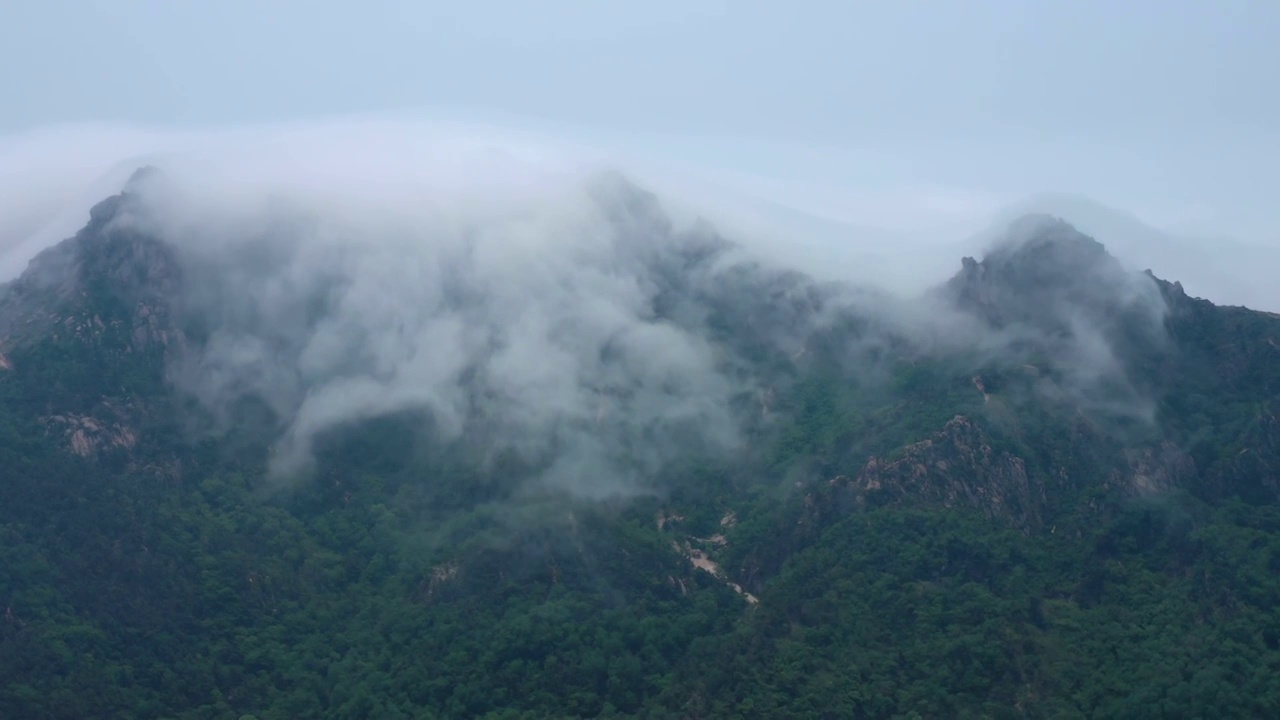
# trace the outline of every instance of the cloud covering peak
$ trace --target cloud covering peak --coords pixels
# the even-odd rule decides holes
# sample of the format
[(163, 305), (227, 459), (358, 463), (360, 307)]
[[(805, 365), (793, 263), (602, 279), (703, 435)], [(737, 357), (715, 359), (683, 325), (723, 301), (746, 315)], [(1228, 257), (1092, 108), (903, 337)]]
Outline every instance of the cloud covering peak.
[[(237, 399), (261, 398), (285, 424), (272, 465), (283, 476), (306, 468), (316, 436), (346, 423), (407, 411), (427, 412), (437, 440), (474, 439), (493, 452), (512, 451), (542, 468), (545, 480), (587, 495), (635, 490), (675, 453), (714, 452), (732, 448), (738, 440), (732, 401), (751, 387), (727, 372), (732, 360), (708, 340), (701, 316), (669, 312), (691, 278), (708, 272), (729, 247), (704, 225), (678, 226), (653, 197), (613, 171), (547, 172), (480, 147), (473, 163), (455, 146), (444, 163), (425, 168), (397, 188), (357, 185), (353, 193), (333, 193), (334, 179), (309, 176), (298, 186), (241, 169), (177, 164), (131, 184), (140, 201), (113, 223), (172, 243), (189, 272), (184, 303), (196, 351), (173, 377), (226, 422)], [(439, 174), (464, 170), (461, 183), (445, 184)]]
[[(155, 237), (170, 246), (185, 270), (181, 305), (190, 351), (172, 370), (172, 378), (227, 427), (246, 397), (266, 405), (277, 422), (272, 468), (282, 478), (307, 470), (319, 437), (353, 423), (403, 412), (425, 416), (436, 440), (481, 449), (487, 457), (513, 453), (545, 483), (589, 497), (652, 490), (670, 460), (740, 449), (746, 427), (761, 420), (761, 398), (775, 389), (777, 367), (792, 367), (812, 349), (812, 339), (838, 326), (844, 334), (824, 350), (848, 368), (894, 361), (899, 353), (977, 351), (985, 358), (1006, 356), (1019, 341), (1044, 339), (1041, 318), (1017, 318), (1018, 327), (990, 327), (931, 296), (914, 303), (857, 284), (890, 275), (829, 243), (802, 243), (818, 223), (793, 223), (766, 231), (732, 212), (743, 205), (710, 203), (712, 225), (699, 214), (701, 195), (666, 192), (660, 176), (619, 170), (618, 156), (543, 138), (470, 126), (373, 121), (162, 135), (133, 159), (82, 172), (81, 194), (110, 180), (134, 198), (110, 219), (112, 229)], [(1067, 357), (1078, 364), (1071, 393), (1124, 373), (1095, 306), (1140, 289), (1106, 253), (1041, 257), (1032, 265), (1076, 278), (1064, 296), (1045, 299), (1070, 327)], [(930, 268), (951, 253), (936, 249), (903, 257), (916, 285), (931, 284)], [(790, 268), (820, 268), (826, 284)], [(1019, 286), (1005, 304), (1022, 302), (1029, 288)], [(999, 249), (984, 266), (1004, 272)], [(46, 245), (56, 222), (34, 237)], [(1043, 228), (1014, 230), (1044, 239)]]

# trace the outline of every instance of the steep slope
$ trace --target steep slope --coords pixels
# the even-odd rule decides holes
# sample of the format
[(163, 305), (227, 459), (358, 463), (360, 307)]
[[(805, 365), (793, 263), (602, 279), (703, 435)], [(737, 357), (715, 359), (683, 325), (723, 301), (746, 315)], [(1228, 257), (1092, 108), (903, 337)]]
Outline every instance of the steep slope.
[[(1280, 318), (1188, 297), (1178, 284), (1126, 272), (1099, 243), (1054, 218), (1027, 217), (983, 260), (966, 259), (953, 280), (917, 302), (824, 283), (748, 261), (710, 227), (675, 228), (655, 198), (614, 177), (589, 190), (609, 243), (574, 246), (601, 276), (542, 262), (549, 285), (624, 277), (643, 319), (583, 350), (594, 362), (570, 395), (503, 396), (528, 369), (495, 361), (513, 328), (489, 313), (499, 300), (473, 264), (480, 245), (454, 257), (443, 304), (423, 317), (464, 317), (487, 341), (460, 366), (463, 420), (453, 432), (436, 394), (373, 405), (315, 429), (308, 473), (271, 475), (272, 460), (305, 401), (338, 387), (378, 394), (406, 369), (376, 351), (316, 365), (317, 340), (356, 307), (346, 256), (314, 284), (275, 270), (300, 267), (288, 253), (255, 253), (254, 273), (225, 282), (217, 274), (235, 270), (148, 221), (143, 177), (94, 209), (83, 231), (40, 256), (0, 298), (0, 717), (789, 717), (1267, 715), (1280, 710), (1280, 584), (1273, 580), (1280, 561)], [(525, 412), (574, 394), (584, 376), (592, 404), (563, 403), (544, 445)], [(690, 390), (670, 369), (690, 368), (716, 413), (671, 414)], [(274, 374), (245, 375), (239, 349), (270, 346)], [(731, 419), (735, 442), (708, 444), (708, 418)], [(569, 327), (552, 332), (562, 350), (593, 339)], [(251, 281), (272, 284), (275, 306), (253, 305)], [(409, 334), (417, 317), (389, 304), (382, 309)], [(627, 347), (636, 327), (666, 342)], [(697, 345), (705, 356), (647, 357)], [(596, 317), (570, 307), (566, 323)], [(268, 323), (268, 310), (298, 323)]]

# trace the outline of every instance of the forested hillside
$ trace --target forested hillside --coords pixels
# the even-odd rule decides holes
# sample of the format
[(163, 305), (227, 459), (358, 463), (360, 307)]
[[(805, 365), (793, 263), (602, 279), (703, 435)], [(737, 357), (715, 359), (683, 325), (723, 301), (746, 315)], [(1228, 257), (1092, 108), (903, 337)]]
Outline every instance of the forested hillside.
[[(341, 319), (344, 279), (271, 302), (295, 315), (266, 334), (265, 307), (232, 309), (238, 289), (175, 237), (125, 217), (146, 207), (130, 191), (101, 203), (79, 235), (44, 252), (0, 296), (0, 718), (505, 718), (1276, 717), (1280, 704), (1280, 316), (1189, 298), (1178, 284), (1125, 270), (1098, 242), (1051, 218), (1027, 218), (981, 260), (965, 259), (951, 282), (910, 302), (771, 269), (733, 255), (731, 243), (706, 226), (675, 230), (652, 198), (614, 178), (592, 194), (619, 239), (599, 278), (633, 271), (646, 297), (641, 330), (606, 335), (581, 396), (541, 394), (503, 380), (525, 371), (542, 386), (559, 382), (544, 354), (503, 354), (525, 331), (560, 338), (607, 313), (596, 309), (566, 329), (527, 317), (484, 338), (482, 360), (457, 363), (460, 420), (427, 392), (420, 401), (374, 403), (334, 420), (321, 412), (351, 393), (421, 386), (430, 380), (321, 383), (313, 351), (291, 339)], [(462, 269), (440, 299), (472, 328), (488, 322), (496, 302)], [(253, 382), (229, 381), (251, 329), (272, 362), (303, 369), (282, 379), (257, 365)], [(296, 381), (293, 406), (269, 393)], [(265, 252), (247, 267), (264, 274), (275, 259)]]

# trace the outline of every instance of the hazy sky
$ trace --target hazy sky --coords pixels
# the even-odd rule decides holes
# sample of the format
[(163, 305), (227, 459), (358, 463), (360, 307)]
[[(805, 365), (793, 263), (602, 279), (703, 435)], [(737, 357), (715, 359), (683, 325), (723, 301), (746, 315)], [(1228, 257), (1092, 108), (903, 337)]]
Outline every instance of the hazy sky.
[(1165, 226), (1208, 229), (1266, 243), (1280, 239), (1274, 195), (1280, 150), (1280, 1), (1178, 0), (715, 2), (701, 0), (444, 2), (222, 0), (202, 3), (153, 0), (16, 0), (0, 6), (0, 134), (10, 136), (57, 123), (95, 121), (180, 126), (212, 126), (359, 113), (445, 108), (539, 124), (713, 167), (829, 214), (890, 224), (924, 214), (970, 218), (1037, 191), (1081, 192)]

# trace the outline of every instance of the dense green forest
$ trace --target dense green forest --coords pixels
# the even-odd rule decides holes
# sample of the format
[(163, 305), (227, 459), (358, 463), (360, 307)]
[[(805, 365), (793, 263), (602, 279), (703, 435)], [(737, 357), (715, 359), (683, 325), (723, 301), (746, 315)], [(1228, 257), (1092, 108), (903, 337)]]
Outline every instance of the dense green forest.
[[(1033, 347), (1016, 363), (949, 357), (899, 357), (874, 381), (816, 361), (780, 388), (771, 410), (779, 418), (738, 458), (690, 458), (658, 493), (602, 500), (528, 488), (492, 469), (482, 472), (445, 449), (425, 452), (413, 417), (391, 416), (345, 426), (325, 436), (310, 480), (284, 487), (267, 479), (268, 442), (250, 407), (227, 435), (194, 435), (184, 420), (197, 411), (168, 388), (165, 347), (137, 340), (131, 304), (90, 261), (88, 291), (46, 313), (58, 321), (11, 323), (0, 376), (0, 718), (601, 718), (1280, 717), (1280, 360), (1280, 318), (1185, 297), (1178, 286), (1153, 281), (1171, 307), (1166, 344), (1134, 342), (1127, 357), (1156, 401), (1153, 427), (1035, 389), (1055, 370)], [(29, 312), (2, 295), (6, 313)]]

